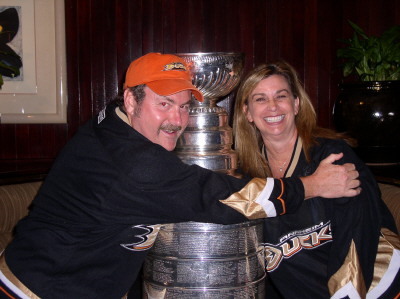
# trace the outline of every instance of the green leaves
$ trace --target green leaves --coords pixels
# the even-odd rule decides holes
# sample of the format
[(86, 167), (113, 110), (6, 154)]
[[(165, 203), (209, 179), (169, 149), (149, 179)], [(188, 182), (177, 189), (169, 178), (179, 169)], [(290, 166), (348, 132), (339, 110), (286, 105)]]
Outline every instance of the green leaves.
[(386, 31), (379, 37), (372, 36), (368, 37), (361, 28), (352, 22), (348, 21), (354, 32), (352, 37), (341, 41), (348, 46), (337, 50), (337, 56), (344, 61), (342, 65), (343, 71), (343, 75), (346, 77), (352, 74), (356, 74), (361, 81), (377, 81), (400, 80), (400, 26), (395, 26)]

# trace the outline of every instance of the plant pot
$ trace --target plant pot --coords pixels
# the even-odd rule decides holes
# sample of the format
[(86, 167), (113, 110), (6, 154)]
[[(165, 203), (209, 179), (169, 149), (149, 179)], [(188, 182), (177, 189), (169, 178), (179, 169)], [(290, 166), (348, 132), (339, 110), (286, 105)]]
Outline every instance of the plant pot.
[(400, 158), (400, 81), (370, 81), (372, 82), (348, 83), (339, 85), (341, 90), (333, 109), (333, 119), (335, 127), (338, 132), (344, 132), (353, 137), (358, 141), (358, 147), (355, 148), (356, 153), (367, 163), (374, 164), (399, 164)]

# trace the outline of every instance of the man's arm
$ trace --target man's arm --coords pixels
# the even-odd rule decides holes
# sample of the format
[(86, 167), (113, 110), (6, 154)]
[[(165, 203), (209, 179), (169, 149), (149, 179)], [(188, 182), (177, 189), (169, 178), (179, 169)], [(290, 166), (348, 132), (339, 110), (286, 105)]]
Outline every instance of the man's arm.
[(318, 196), (329, 198), (349, 197), (358, 195), (361, 191), (358, 173), (355, 169), (354, 164), (336, 165), (332, 163), (343, 157), (343, 153), (338, 154), (332, 154), (322, 161), (315, 172), (311, 176), (299, 178), (294, 177), (278, 179), (269, 178), (265, 179), (257, 178), (252, 179), (246, 186), (239, 191), (234, 193), (226, 199), (220, 201), (244, 215), (249, 219), (273, 217), (296, 211), (305, 199)]

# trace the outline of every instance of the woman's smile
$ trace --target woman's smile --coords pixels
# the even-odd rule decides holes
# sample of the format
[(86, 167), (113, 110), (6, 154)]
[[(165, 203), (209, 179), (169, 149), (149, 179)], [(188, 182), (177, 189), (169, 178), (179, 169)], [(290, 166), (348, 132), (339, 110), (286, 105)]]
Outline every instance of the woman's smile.
[(285, 117), (285, 115), (284, 114), (277, 116), (265, 117), (264, 120), (268, 123), (277, 123), (282, 121)]

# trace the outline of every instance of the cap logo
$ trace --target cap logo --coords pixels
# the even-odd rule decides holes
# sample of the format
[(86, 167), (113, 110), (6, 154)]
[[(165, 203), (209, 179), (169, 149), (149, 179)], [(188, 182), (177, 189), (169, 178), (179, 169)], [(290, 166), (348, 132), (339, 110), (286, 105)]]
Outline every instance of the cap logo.
[(180, 70), (186, 71), (186, 68), (184, 64), (179, 62), (173, 62), (175, 63), (170, 63), (164, 66), (164, 67), (163, 71)]

